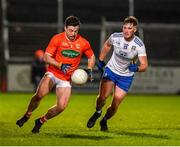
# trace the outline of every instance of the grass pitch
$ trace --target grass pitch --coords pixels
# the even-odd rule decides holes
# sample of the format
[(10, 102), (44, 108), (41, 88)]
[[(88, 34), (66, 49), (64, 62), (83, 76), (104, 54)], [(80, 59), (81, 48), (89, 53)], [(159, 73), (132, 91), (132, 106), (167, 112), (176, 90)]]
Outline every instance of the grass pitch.
[[(166, 96), (144, 95), (128, 95), (120, 106), (118, 111), (112, 119), (108, 121), (109, 132), (101, 132), (99, 124), (100, 118), (92, 129), (88, 129), (86, 126), (87, 121), (95, 110), (95, 104), (96, 94), (73, 94), (70, 101), (69, 105), (62, 114), (50, 120), (45, 124), (42, 127), (39, 134), (32, 134), (31, 131), (34, 125), (34, 120), (47, 112), (48, 108), (54, 104), (56, 100), (55, 94), (50, 94), (43, 99), (39, 107), (34, 112), (30, 120), (20, 129), (16, 124), (16, 120), (20, 118), (24, 113), (30, 100), (31, 94), (25, 94), (11, 93), (9, 94), (0, 94), (0, 145), (3, 146), (27, 146), (25, 145), (32, 146), (83, 146), (129, 146), (133, 145), (138, 146), (140, 145), (145, 146), (169, 146), (180, 145), (180, 96), (174, 96), (170, 95)], [(112, 98), (109, 98), (103, 110), (103, 114), (105, 113), (105, 109), (109, 104)]]

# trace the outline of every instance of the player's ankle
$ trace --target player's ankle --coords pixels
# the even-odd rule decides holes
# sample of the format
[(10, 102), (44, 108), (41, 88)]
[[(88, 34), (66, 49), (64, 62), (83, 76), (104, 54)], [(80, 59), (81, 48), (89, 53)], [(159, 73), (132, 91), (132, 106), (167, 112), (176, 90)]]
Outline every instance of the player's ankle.
[(46, 122), (47, 120), (45, 116), (42, 116), (40, 119), (40, 121), (42, 124)]
[(30, 118), (32, 114), (32, 112), (26, 112), (24, 116), (27, 116), (25, 117)]
[(96, 113), (101, 114), (102, 112), (102, 110), (101, 109), (97, 109), (96, 107)]

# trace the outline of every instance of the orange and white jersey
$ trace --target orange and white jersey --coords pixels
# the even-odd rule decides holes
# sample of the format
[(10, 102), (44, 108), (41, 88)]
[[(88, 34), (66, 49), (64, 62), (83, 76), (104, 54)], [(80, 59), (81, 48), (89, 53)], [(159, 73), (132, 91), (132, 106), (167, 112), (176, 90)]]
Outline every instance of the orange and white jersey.
[(84, 38), (78, 34), (75, 40), (72, 41), (67, 38), (65, 34), (65, 32), (63, 32), (52, 37), (52, 38), (49, 43), (49, 44), (46, 49), (45, 53), (50, 55), (51, 56), (58, 62), (62, 62), (62, 64), (71, 64), (71, 66), (68, 70), (66, 74), (64, 74), (61, 70), (54, 66), (50, 65), (49, 65), (47, 70), (50, 72), (52, 72), (56, 77), (62, 79), (60, 80), (65, 80), (69, 81), (72, 73), (73, 73), (73, 71), (77, 69), (81, 59), (83, 52), (85, 54), (87, 58), (89, 58), (93, 55), (94, 55), (93, 51), (88, 41)]

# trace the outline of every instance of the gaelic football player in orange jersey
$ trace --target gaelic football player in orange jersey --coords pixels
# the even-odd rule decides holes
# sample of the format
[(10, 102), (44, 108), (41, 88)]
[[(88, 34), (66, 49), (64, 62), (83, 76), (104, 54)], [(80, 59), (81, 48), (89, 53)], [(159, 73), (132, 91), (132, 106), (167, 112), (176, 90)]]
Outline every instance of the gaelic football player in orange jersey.
[(38, 106), (43, 97), (49, 93), (54, 86), (56, 86), (57, 103), (49, 109), (47, 113), (41, 117), (35, 120), (35, 125), (33, 129), (32, 128), (32, 133), (38, 133), (43, 123), (61, 113), (67, 107), (71, 93), (71, 85), (70, 81), (71, 75), (75, 69), (77, 69), (81, 59), (82, 55), (85, 54), (88, 59), (87, 72), (91, 81), (92, 79), (92, 69), (95, 63), (95, 56), (91, 47), (88, 41), (84, 38), (78, 34), (80, 26), (80, 22), (78, 18), (74, 16), (70, 16), (66, 18), (64, 27), (65, 31), (59, 34), (53, 36), (48, 45), (45, 52), (44, 60), (49, 66), (44, 76), (41, 80), (38, 87), (36, 92), (33, 96), (28, 107), (26, 113), (15, 123), (21, 128), (28, 119), (29, 119), (33, 112)]

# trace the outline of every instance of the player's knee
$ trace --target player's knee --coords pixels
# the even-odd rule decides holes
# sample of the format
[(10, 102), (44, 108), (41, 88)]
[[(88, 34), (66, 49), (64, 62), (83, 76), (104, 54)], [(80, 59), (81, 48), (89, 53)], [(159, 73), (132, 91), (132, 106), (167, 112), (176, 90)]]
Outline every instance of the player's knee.
[(116, 95), (115, 93), (114, 98), (116, 101), (120, 101), (121, 102), (122, 101), (124, 97), (121, 96), (117, 94)]
[(105, 101), (107, 97), (107, 96), (100, 94), (102, 95), (98, 95), (97, 99), (100, 101), (105, 102)]
[(59, 106), (58, 104), (57, 109), (57, 110), (59, 113), (65, 110), (66, 107), (64, 106)]
[(58, 112), (60, 112), (64, 111), (67, 106), (67, 104), (58, 104), (57, 106)]
[(36, 100), (40, 100), (39, 101), (45, 96), (45, 93), (38, 91), (40, 92), (36, 92), (35, 94)]

